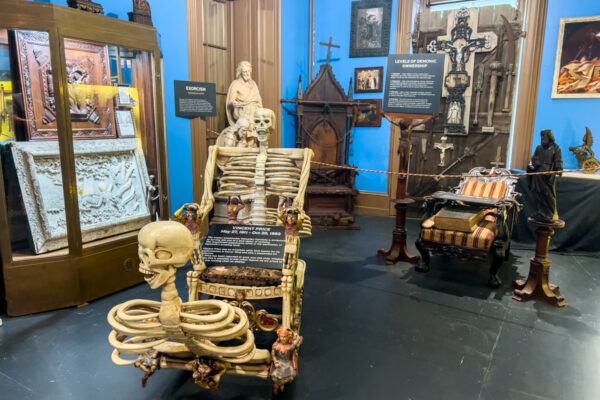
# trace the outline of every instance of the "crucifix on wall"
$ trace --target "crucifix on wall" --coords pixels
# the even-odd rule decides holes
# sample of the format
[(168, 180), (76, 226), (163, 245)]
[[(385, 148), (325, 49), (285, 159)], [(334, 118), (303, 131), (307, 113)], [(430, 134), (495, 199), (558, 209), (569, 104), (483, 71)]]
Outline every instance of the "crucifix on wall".
[(434, 53), (446, 53), (444, 72), (444, 84), (442, 96), (447, 98), (447, 106), (444, 120), (445, 134), (456, 135), (467, 135), (470, 116), (470, 108), (472, 93), (472, 79), (474, 67), (474, 54), (480, 52), (490, 52), (496, 48), (498, 38), (494, 32), (477, 33), (478, 19), (479, 15), (477, 9), (470, 9), (463, 8), (449, 12), (448, 16), (447, 29), (448, 34), (431, 41), (427, 47), (428, 51)]

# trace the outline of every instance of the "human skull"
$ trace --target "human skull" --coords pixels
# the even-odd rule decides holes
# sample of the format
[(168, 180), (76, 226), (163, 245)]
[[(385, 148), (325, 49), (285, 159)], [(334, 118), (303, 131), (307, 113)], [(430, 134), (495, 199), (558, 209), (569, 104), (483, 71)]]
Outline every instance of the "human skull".
[(254, 113), (254, 123), (255, 127), (258, 132), (258, 140), (261, 142), (266, 142), (271, 131), (275, 129), (275, 116), (272, 110), (264, 108), (258, 108)]
[(158, 221), (146, 225), (141, 229), (138, 235), (138, 252), (140, 260), (139, 271), (143, 274), (146, 281), (152, 289), (156, 289), (165, 283), (171, 276), (175, 274), (176, 268), (183, 266), (188, 262), (193, 253), (194, 246), (192, 234), (183, 224), (173, 221)]

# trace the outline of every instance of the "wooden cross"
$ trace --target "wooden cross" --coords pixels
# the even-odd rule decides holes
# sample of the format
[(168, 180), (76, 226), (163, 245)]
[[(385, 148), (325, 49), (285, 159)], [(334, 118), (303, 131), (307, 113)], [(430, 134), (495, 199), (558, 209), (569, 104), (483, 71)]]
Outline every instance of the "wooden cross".
[(494, 168), (497, 168), (505, 164), (502, 162), (501, 161), (502, 158), (501, 157), (502, 147), (498, 145), (497, 150), (495, 161), (490, 163), (490, 164), (494, 166)]
[(340, 48), (340, 46), (338, 45), (332, 44), (332, 38), (330, 35), (329, 41), (328, 43), (322, 42), (318, 43), (321, 45), (327, 46), (328, 48), (327, 55), (326, 64), (329, 64), (330, 57), (331, 47)]

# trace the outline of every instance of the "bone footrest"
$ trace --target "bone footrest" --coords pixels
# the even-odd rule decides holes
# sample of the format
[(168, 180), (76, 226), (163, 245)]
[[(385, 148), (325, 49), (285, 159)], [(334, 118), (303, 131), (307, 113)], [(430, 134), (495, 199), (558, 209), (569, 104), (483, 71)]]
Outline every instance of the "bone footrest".
[(200, 279), (206, 282), (243, 286), (276, 286), (281, 284), (282, 271), (278, 269), (272, 269), (253, 267), (223, 266), (208, 267), (202, 274)]

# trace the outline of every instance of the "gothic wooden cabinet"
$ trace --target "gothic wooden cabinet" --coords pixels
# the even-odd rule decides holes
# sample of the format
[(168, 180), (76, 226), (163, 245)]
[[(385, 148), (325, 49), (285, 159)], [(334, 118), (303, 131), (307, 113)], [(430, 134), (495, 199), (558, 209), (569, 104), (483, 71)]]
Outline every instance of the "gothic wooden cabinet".
[(166, 148), (162, 107), (162, 90), (157, 36), (154, 28), (55, 5), (36, 2), (4, 1), (0, 18), (0, 200), (0, 252), (2, 265), (3, 297), (8, 315), (18, 315), (81, 304), (140, 282), (143, 278), (137, 270), (137, 231), (150, 220), (168, 216), (169, 211)]
[[(300, 148), (309, 147), (315, 154), (313, 161), (336, 165), (347, 165), (351, 140), (351, 133), (358, 110), (358, 102), (353, 101), (351, 84), (347, 96), (333, 73), (332, 68), (328, 63), (321, 65), (319, 73), (303, 94), (300, 81), (299, 83), (296, 114), (298, 118), (296, 140), (296, 146)], [(311, 174), (306, 194), (306, 209), (314, 226), (330, 229), (360, 229), (354, 224), (355, 218), (354, 209), (358, 192), (355, 186), (356, 170), (333, 168), (329, 166), (316, 164), (311, 167)]]

